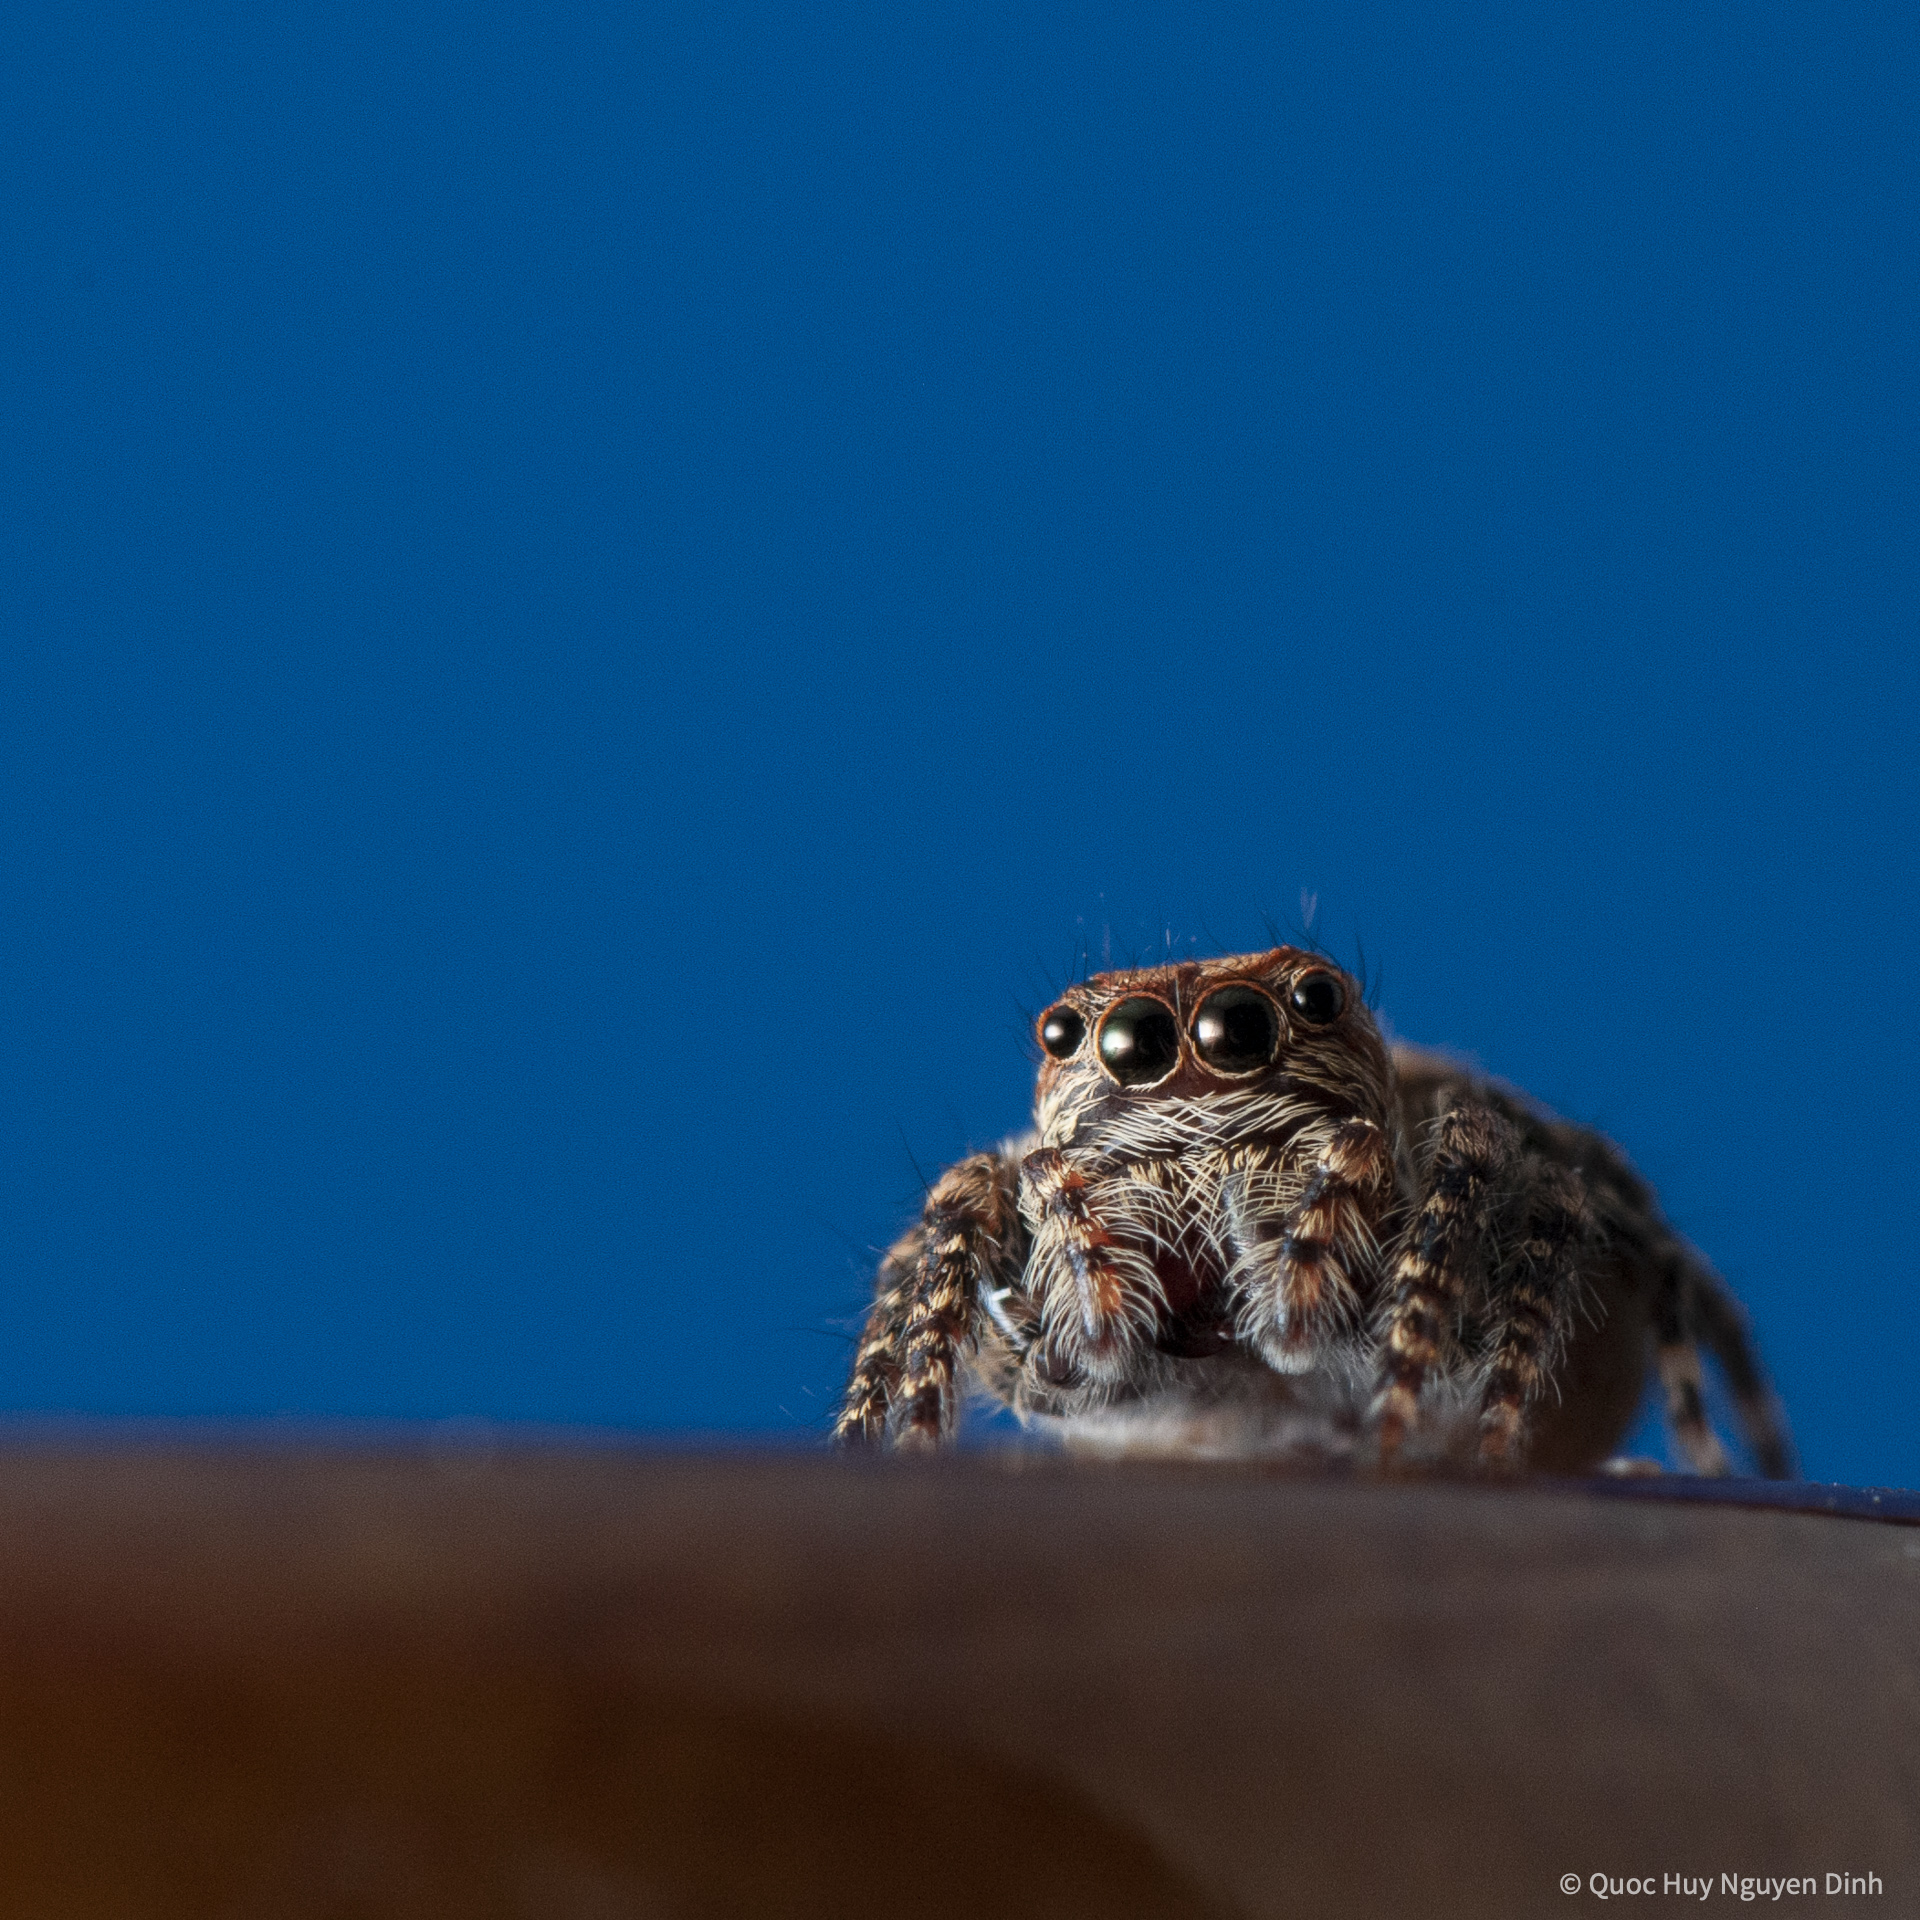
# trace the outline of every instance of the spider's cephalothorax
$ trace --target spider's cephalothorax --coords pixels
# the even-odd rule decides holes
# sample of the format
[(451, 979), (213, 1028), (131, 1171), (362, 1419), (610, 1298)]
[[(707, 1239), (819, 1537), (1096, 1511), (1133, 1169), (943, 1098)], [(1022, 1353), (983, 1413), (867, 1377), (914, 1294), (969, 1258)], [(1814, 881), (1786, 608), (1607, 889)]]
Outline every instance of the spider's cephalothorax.
[(1679, 1442), (1700, 1471), (1725, 1471), (1725, 1456), (1701, 1409), (1699, 1345), (1721, 1360), (1762, 1470), (1787, 1471), (1789, 1447), (1736, 1302), (1665, 1223), (1651, 1194), (1611, 1144), (1436, 1056), (1385, 1044), (1353, 979), (1319, 955), (1284, 947), (1265, 954), (1097, 975), (1042, 1013), (1035, 1132), (954, 1166), (932, 1187), (920, 1223), (887, 1254), (835, 1433), (841, 1441), (935, 1445), (952, 1432), (964, 1371), (983, 1392), (1085, 1444), (1211, 1452), (1317, 1452), (1576, 1469), (1602, 1460), (1631, 1420), (1652, 1358)]

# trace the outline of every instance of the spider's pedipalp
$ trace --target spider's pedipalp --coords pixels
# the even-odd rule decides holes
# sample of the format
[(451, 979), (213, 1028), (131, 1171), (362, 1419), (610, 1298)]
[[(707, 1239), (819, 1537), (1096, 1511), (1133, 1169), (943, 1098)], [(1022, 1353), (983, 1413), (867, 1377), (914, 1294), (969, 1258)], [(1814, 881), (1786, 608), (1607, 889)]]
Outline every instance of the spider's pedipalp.
[(1131, 1177), (1128, 1169), (1095, 1165), (1091, 1172), (1062, 1148), (1043, 1148), (1028, 1154), (1021, 1164), (1022, 1203), (1034, 1236), (1033, 1268), (1029, 1282), (1053, 1349), (1095, 1380), (1124, 1378), (1141, 1347), (1150, 1340), (1161, 1302), (1153, 1254), (1166, 1243), (1163, 1223), (1177, 1229), (1178, 1211), (1167, 1206), (1148, 1175)]
[(1379, 1202), (1392, 1188), (1392, 1149), (1384, 1131), (1370, 1120), (1355, 1119), (1317, 1130), (1318, 1145), (1294, 1141), (1294, 1152), (1305, 1159), (1305, 1179), (1288, 1205), (1273, 1204), (1286, 1189), (1261, 1160), (1228, 1173), (1221, 1185), (1234, 1256), (1227, 1283), (1236, 1296), (1236, 1330), (1281, 1372), (1304, 1372), (1323, 1358), (1330, 1343), (1354, 1331), (1379, 1253), (1374, 1225)]

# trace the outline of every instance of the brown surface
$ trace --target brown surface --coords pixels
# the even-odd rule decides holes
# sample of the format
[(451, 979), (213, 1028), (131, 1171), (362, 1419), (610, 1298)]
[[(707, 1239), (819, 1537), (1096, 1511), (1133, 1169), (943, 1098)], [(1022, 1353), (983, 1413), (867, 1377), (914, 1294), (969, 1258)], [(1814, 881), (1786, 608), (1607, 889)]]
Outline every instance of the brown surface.
[(1878, 1873), (1884, 1913), (1920, 1909), (1920, 1530), (1857, 1521), (1533, 1490), (1300, 1483), (1226, 1472), (625, 1455), (532, 1453), (486, 1459), (210, 1452), (0, 1455), (0, 1907), (24, 1915), (336, 1916), (1079, 1915), (1528, 1915), (1578, 1912), (1557, 1890), (1561, 1873)]

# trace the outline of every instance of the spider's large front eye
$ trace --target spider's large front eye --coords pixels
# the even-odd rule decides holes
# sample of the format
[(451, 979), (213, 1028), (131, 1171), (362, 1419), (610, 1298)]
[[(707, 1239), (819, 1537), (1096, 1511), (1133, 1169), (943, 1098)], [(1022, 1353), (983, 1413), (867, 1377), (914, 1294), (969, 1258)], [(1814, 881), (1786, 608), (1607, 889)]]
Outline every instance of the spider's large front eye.
[(1277, 1055), (1281, 1038), (1279, 1012), (1267, 995), (1250, 986), (1232, 985), (1217, 990), (1202, 1001), (1192, 1023), (1195, 1050), (1208, 1065), (1224, 1073), (1249, 1072), (1271, 1063)]
[(1139, 996), (1120, 1002), (1106, 1017), (1099, 1030), (1098, 1053), (1105, 1068), (1121, 1085), (1131, 1087), (1150, 1085), (1167, 1077), (1179, 1062), (1178, 1030), (1171, 1011), (1159, 1000)]
[(1085, 1035), (1086, 1028), (1084, 1018), (1070, 1006), (1063, 1004), (1051, 1009), (1042, 1016), (1038, 1029), (1040, 1040), (1046, 1052), (1056, 1060), (1068, 1059), (1077, 1051)]
[(1303, 976), (1292, 986), (1289, 1001), (1294, 1010), (1309, 1022), (1318, 1025), (1326, 1025), (1337, 1019), (1344, 1009), (1346, 998), (1344, 988), (1333, 974), (1316, 970)]

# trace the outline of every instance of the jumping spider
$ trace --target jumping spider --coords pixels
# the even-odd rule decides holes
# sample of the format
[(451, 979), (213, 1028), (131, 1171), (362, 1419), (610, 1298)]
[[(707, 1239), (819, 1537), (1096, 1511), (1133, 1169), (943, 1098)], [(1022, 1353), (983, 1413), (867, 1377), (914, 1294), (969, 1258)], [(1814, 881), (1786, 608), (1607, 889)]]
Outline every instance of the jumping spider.
[(835, 1432), (841, 1443), (933, 1447), (952, 1435), (964, 1371), (984, 1394), (1082, 1444), (1219, 1453), (1310, 1451), (1389, 1464), (1458, 1462), (1579, 1472), (1609, 1456), (1634, 1415), (1652, 1357), (1675, 1438), (1696, 1472), (1725, 1474), (1729, 1463), (1701, 1405), (1701, 1347), (1720, 1361), (1757, 1464), (1771, 1477), (1791, 1472), (1791, 1445), (1734, 1298), (1663, 1219), (1653, 1194), (1610, 1143), (1429, 1052), (1385, 1043), (1353, 978), (1317, 954), (1285, 946), (1267, 953), (1096, 975), (1042, 1013), (1034, 1132), (950, 1167), (932, 1187), (920, 1222), (886, 1254)]

